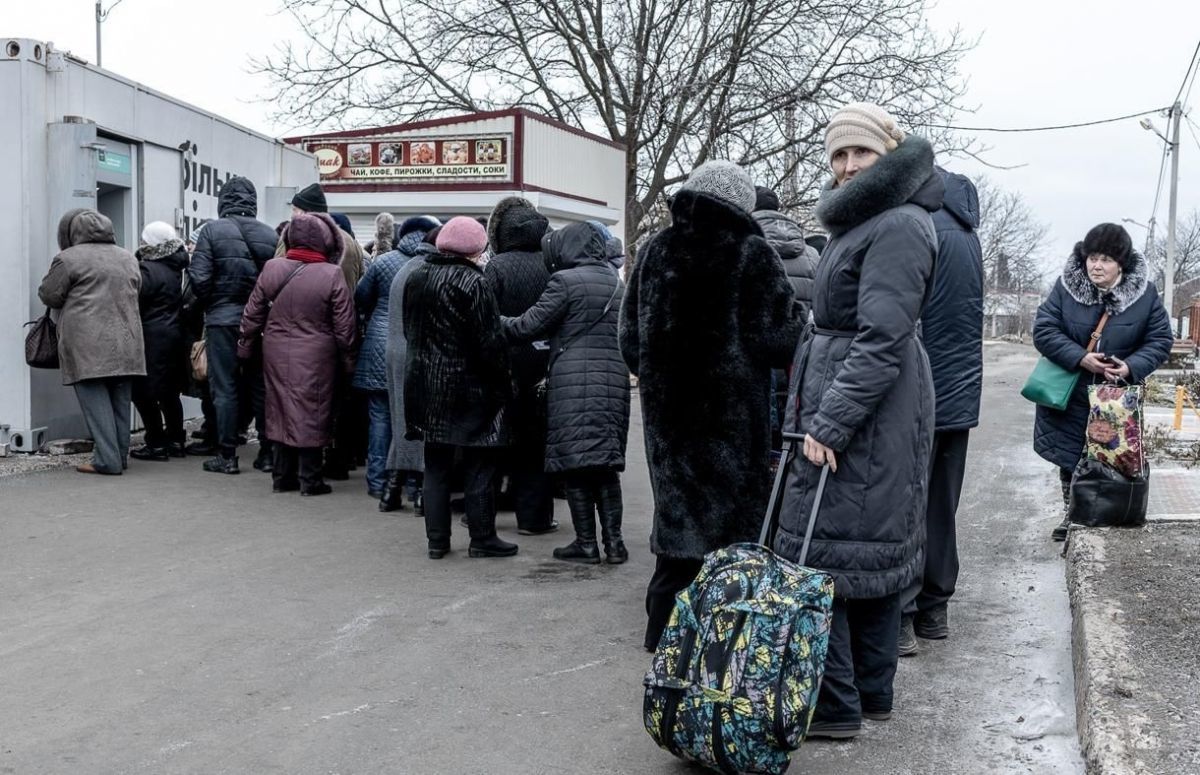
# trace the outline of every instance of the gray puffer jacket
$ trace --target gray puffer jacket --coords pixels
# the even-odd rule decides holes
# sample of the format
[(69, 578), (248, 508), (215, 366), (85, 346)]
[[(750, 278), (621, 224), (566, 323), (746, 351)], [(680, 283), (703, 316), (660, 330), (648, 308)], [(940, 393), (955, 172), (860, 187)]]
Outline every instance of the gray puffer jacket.
[(545, 236), (542, 250), (554, 271), (539, 301), (519, 318), (501, 318), (507, 339), (523, 343), (550, 336), (551, 356), (548, 377), (548, 419), (545, 464), (546, 472), (563, 472), (596, 466), (623, 471), (630, 414), (630, 373), (621, 355), (617, 335), (624, 286), (609, 265), (605, 238), (588, 224), (582, 222)]
[[(845, 184), (825, 189), (816, 213), (833, 237), (820, 261), (814, 287), (814, 333), (797, 352), (789, 411), (799, 411), (799, 429), (836, 452), (837, 472), (829, 475), (806, 564), (833, 574), (836, 595), (848, 599), (876, 599), (905, 589), (922, 563), (928, 474), (934, 431), (934, 393), (929, 363), (917, 332), (939, 245), (930, 213), (940, 208), (945, 186), (934, 172), (932, 147), (923, 139), (910, 135), (899, 147)], [(821, 470), (799, 453), (790, 466), (775, 549), (785, 558), (798, 559)]]
[(813, 280), (819, 258), (817, 251), (806, 243), (803, 229), (798, 223), (782, 212), (771, 210), (761, 210), (753, 212), (753, 217), (759, 224), (768, 243), (775, 249), (783, 263), (788, 278), (795, 292), (796, 299), (802, 303), (803, 317), (806, 321), (812, 304)]

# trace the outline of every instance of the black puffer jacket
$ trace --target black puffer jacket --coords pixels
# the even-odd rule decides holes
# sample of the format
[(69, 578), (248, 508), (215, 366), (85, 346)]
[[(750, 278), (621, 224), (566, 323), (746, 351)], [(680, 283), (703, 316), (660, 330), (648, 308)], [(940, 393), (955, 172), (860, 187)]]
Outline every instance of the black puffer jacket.
[(552, 356), (548, 379), (548, 425), (545, 470), (552, 473), (596, 467), (624, 470), (630, 410), (630, 378), (618, 345), (617, 334), (623, 285), (608, 263), (605, 237), (586, 223), (576, 223), (545, 237), (544, 252), (555, 271), (539, 301), (520, 318), (502, 318), (505, 333), (510, 340), (525, 342), (549, 336)]
[(819, 257), (815, 249), (806, 243), (803, 230), (799, 224), (782, 212), (771, 210), (754, 211), (753, 216), (759, 224), (768, 243), (775, 249), (783, 263), (788, 278), (795, 292), (796, 299), (802, 303), (803, 317), (806, 321), (812, 304), (812, 289), (816, 265)]
[(240, 326), (243, 310), (262, 268), (275, 254), (278, 238), (274, 230), (256, 219), (257, 208), (256, 191), (252, 182), (244, 178), (234, 177), (221, 189), (218, 206), (219, 219), (205, 224), (200, 232), (188, 271), (193, 291), (205, 313), (205, 324), (209, 326)]
[(403, 295), (403, 322), (407, 348), (404, 387), (406, 439), (462, 446), (500, 446), (508, 442), (499, 412), (512, 395), (507, 345), (502, 336), (494, 297), (478, 266), (464, 258), (433, 253), (408, 276)]
[[(1105, 309), (1111, 314), (1095, 351), (1119, 358), (1129, 364), (1131, 384), (1142, 382), (1167, 361), (1174, 340), (1169, 317), (1156, 289), (1149, 281), (1146, 260), (1138, 253), (1133, 251), (1121, 282), (1109, 292), (1103, 294), (1088, 278), (1081, 244), (1077, 244), (1060, 278), (1038, 310), (1033, 329), (1034, 345), (1040, 353), (1064, 369), (1075, 370), (1086, 353), (1086, 346)], [(1088, 387), (1093, 381), (1092, 375), (1084, 371), (1064, 412), (1037, 406), (1033, 448), (1043, 458), (1061, 468), (1074, 468), (1082, 456), (1089, 410)]]
[[(837, 596), (850, 599), (881, 598), (906, 588), (923, 559), (928, 474), (934, 434), (934, 394), (928, 359), (916, 333), (938, 249), (931, 213), (940, 208), (945, 187), (933, 168), (933, 152), (928, 142), (911, 134), (893, 151), (840, 187), (827, 187), (815, 212), (832, 236), (819, 265), (814, 288), (814, 335), (801, 346), (794, 365), (795, 404), (799, 410), (799, 429), (836, 452), (838, 472), (829, 475), (806, 564), (833, 574)], [(786, 558), (798, 560), (821, 471), (799, 453), (790, 466), (775, 549)]]
[(933, 214), (939, 248), (930, 294), (922, 319), (922, 336), (930, 361), (936, 396), (936, 431), (966, 430), (978, 425), (982, 388), (983, 274), (981, 245), (976, 233), (980, 220), (978, 196), (974, 185), (964, 176), (947, 172), (938, 168), (938, 173), (946, 188), (942, 209)]
[[(489, 241), (493, 253), (483, 273), (492, 288), (501, 316), (520, 317), (537, 302), (545, 290), (551, 276), (542, 253), (542, 240), (550, 224), (525, 198), (507, 197), (495, 206), (488, 223)], [(512, 341), (510, 348), (511, 365), (518, 393), (524, 394), (546, 375), (549, 350), (535, 348), (530, 341)]]
[(182, 390), (186, 384), (186, 336), (182, 313), (182, 278), (190, 259), (181, 240), (175, 239), (157, 246), (144, 246), (137, 251), (141, 281), (139, 293), (139, 306), (144, 340), (147, 386), (153, 393), (164, 393)]

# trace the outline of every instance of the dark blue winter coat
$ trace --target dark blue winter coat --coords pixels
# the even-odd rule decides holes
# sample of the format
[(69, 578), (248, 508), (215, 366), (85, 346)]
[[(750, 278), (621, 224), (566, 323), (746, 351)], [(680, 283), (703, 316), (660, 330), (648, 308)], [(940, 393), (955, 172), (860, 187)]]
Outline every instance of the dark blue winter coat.
[(946, 188), (941, 210), (932, 213), (938, 239), (938, 253), (930, 293), (922, 319), (923, 341), (930, 361), (936, 397), (935, 431), (967, 430), (978, 425), (982, 388), (983, 271), (981, 246), (976, 231), (980, 222), (979, 202), (975, 187), (968, 178), (938, 168), (938, 173)]
[[(1095, 351), (1128, 362), (1131, 372), (1129, 382), (1142, 382), (1168, 359), (1173, 338), (1169, 317), (1156, 289), (1149, 283), (1146, 263), (1140, 254), (1132, 252), (1129, 266), (1122, 280), (1112, 292), (1102, 294), (1087, 278), (1082, 245), (1077, 244), (1062, 276), (1038, 310), (1033, 331), (1034, 344), (1040, 353), (1063, 368), (1076, 369), (1086, 354), (1086, 345), (1106, 307), (1111, 314)], [(1091, 372), (1084, 372), (1065, 411), (1037, 406), (1033, 448), (1040, 456), (1061, 468), (1074, 468), (1083, 453), (1089, 405), (1087, 388), (1093, 381)]]
[(384, 391), (388, 390), (387, 346), (389, 327), (389, 298), (394, 277), (400, 269), (415, 253), (427, 231), (413, 231), (401, 238), (395, 249), (376, 258), (370, 265), (366, 273), (358, 283), (355, 292), (355, 306), (358, 313), (366, 323), (353, 381), (353, 388), (369, 391)]

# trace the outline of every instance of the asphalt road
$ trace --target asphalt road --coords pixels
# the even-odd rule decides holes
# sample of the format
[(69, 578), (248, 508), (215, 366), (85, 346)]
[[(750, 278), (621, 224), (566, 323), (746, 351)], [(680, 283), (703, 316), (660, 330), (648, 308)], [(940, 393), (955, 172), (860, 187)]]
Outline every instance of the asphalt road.
[[(202, 473), (197, 460), (134, 464), (124, 478), (87, 477), (60, 470), (0, 481), (0, 773), (395, 773), (472, 775), (693, 772), (656, 747), (641, 727), (643, 592), (653, 564), (647, 545), (651, 500), (638, 425), (635, 421), (624, 487), (631, 563), (620, 567), (575, 566), (554, 561), (549, 552), (570, 534), (517, 539), (511, 515), (501, 515), (501, 533), (522, 546), (513, 560), (469, 560), (464, 529), (455, 524), (454, 552), (440, 563), (426, 559), (422, 522), (409, 513), (379, 514), (358, 477), (322, 499), (271, 494), (269, 478), (248, 468), (238, 478)], [(871, 725), (855, 743), (809, 743), (795, 758), (793, 773), (1069, 773), (1081, 771), (1074, 731), (1068, 611), (1060, 558), (1047, 538), (1055, 508), (1053, 472), (1029, 451), (1030, 409), (1015, 393), (1034, 360), (1027, 349), (989, 348), (985, 424), (974, 434), (960, 525), (963, 576), (951, 609), (952, 637), (901, 663), (894, 720)]]

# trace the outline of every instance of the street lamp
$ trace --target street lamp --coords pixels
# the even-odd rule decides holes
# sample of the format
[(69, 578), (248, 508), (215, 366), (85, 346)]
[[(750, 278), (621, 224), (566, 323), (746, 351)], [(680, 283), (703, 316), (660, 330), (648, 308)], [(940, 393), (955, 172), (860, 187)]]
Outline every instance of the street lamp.
[(1156, 222), (1155, 218), (1151, 217), (1148, 225), (1130, 218), (1122, 218), (1122, 222), (1135, 225), (1147, 230), (1147, 236), (1143, 255), (1149, 261), (1153, 250), (1153, 245)]

